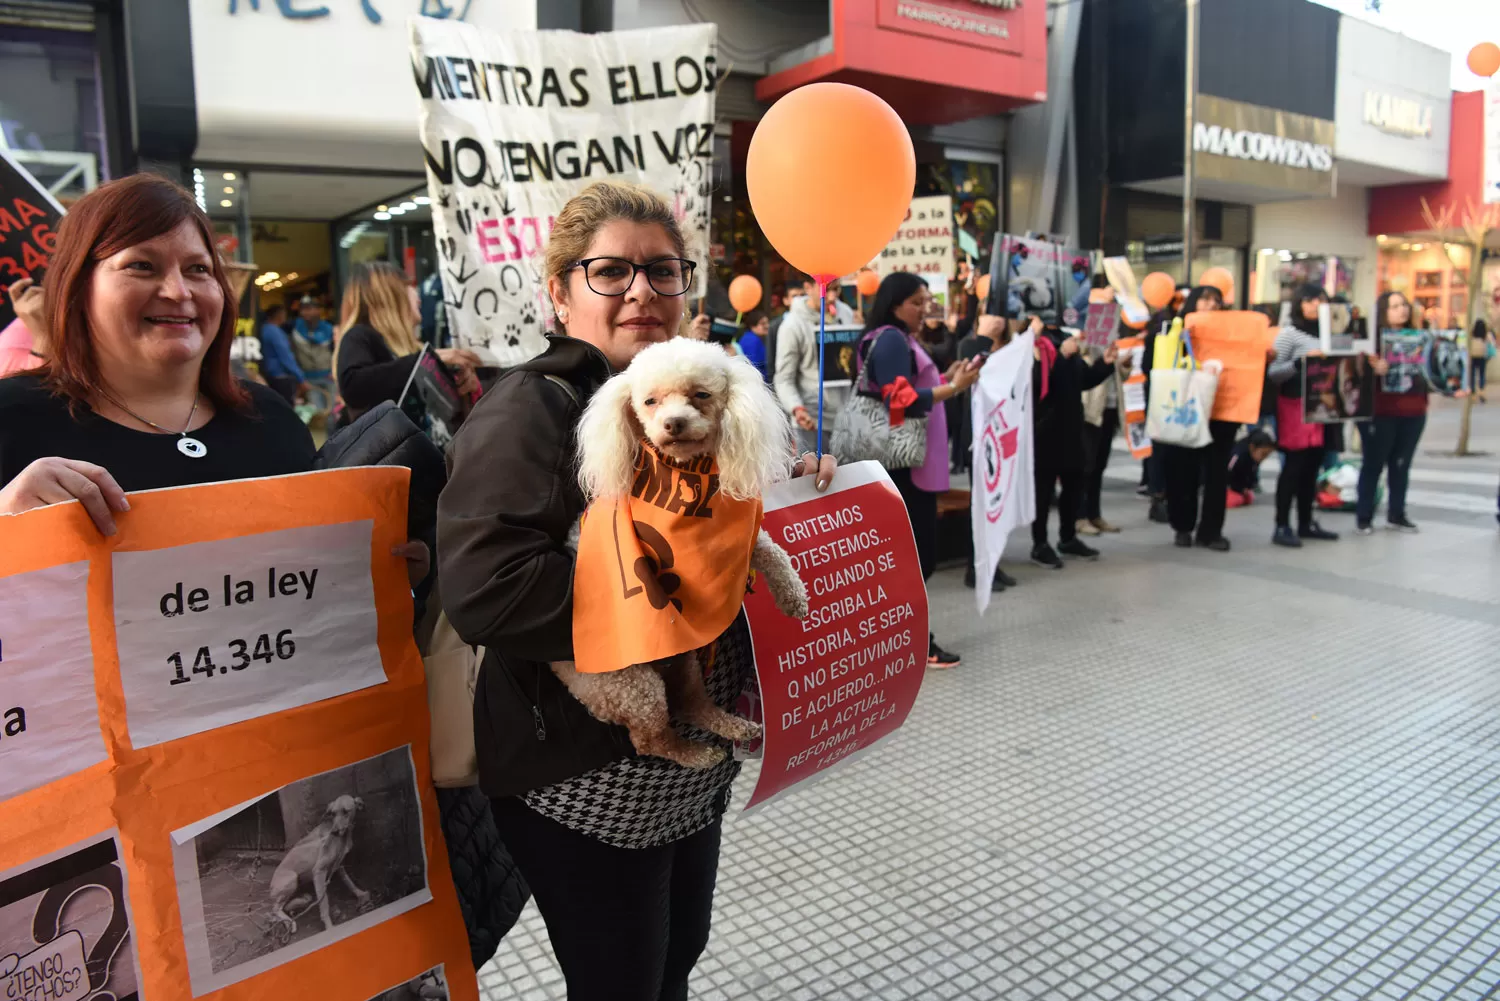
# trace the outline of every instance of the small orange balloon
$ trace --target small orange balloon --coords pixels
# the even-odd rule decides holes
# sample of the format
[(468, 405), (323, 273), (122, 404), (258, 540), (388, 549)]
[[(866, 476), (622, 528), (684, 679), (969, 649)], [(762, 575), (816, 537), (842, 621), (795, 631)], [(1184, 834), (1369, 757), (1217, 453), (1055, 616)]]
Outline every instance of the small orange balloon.
[(1149, 308), (1154, 311), (1161, 309), (1171, 302), (1175, 289), (1175, 283), (1170, 276), (1162, 272), (1154, 272), (1147, 275), (1141, 283), (1141, 296)]
[(799, 87), (780, 98), (759, 121), (748, 150), (745, 176), (752, 209), (768, 241), (792, 266), (815, 277), (847, 275), (867, 265), (891, 240), (908, 213), (915, 186), (915, 157), (911, 138), (901, 119), (888, 104), (867, 90), (847, 84), (822, 82)]
[(862, 296), (872, 296), (877, 293), (881, 280), (880, 274), (872, 270), (867, 269), (860, 271), (856, 279), (856, 286), (858, 293)]
[(1223, 296), (1226, 305), (1233, 301), (1234, 281), (1232, 274), (1224, 267), (1211, 267), (1200, 276), (1199, 284), (1211, 286), (1218, 289)]
[(744, 274), (735, 277), (731, 282), (728, 288), (728, 295), (731, 305), (740, 313), (748, 312), (759, 307), (762, 297), (762, 287), (758, 279), (750, 275)]
[(989, 294), (991, 281), (989, 273), (985, 273), (976, 280), (975, 288), (975, 292), (978, 298), (982, 300), (987, 299)]
[(1473, 47), (1470, 51), (1467, 58), (1467, 64), (1472, 73), (1482, 77), (1490, 77), (1500, 70), (1500, 46), (1492, 42), (1481, 42)]

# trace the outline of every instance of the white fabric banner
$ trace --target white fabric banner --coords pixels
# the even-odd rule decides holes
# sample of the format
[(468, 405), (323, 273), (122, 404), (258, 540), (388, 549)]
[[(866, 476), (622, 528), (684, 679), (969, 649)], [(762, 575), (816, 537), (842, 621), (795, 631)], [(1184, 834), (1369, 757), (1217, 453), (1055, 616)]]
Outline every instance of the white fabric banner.
[(976, 581), (975, 594), (978, 611), (982, 614), (989, 604), (994, 574), (1014, 526), (1028, 524), (1035, 519), (1033, 432), (1031, 391), (1034, 336), (1027, 331), (988, 358), (971, 393), (973, 432), (971, 487), (971, 514)]
[(410, 22), (412, 67), (421, 102), (420, 130), (448, 317), (458, 344), (476, 349), (486, 362), (510, 367), (541, 353), (553, 310), (542, 280), (542, 255), (555, 217), (569, 199), (597, 180), (617, 179), (642, 184), (667, 199), (685, 232), (688, 258), (699, 264), (699, 289), (707, 263), (716, 87), (724, 73), (715, 56), (717, 26), (706, 24), (595, 34), (560, 31), (492, 31), (449, 20), (414, 18)]

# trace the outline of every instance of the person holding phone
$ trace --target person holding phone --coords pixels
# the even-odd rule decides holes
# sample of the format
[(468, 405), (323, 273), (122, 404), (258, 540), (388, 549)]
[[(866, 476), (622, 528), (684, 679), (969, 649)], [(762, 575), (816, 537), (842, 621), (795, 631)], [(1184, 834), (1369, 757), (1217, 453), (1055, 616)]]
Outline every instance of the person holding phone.
[[(411, 382), (423, 348), (417, 332), (420, 319), (420, 301), (416, 289), (401, 270), (385, 261), (355, 265), (343, 299), (341, 318), (334, 354), (337, 390), (352, 420), (385, 400), (395, 402), (420, 428), (431, 429), (425, 407)], [(442, 348), (434, 352), (453, 374), (459, 394), (469, 396), (480, 388), (475, 372), (480, 358), (465, 348)]]

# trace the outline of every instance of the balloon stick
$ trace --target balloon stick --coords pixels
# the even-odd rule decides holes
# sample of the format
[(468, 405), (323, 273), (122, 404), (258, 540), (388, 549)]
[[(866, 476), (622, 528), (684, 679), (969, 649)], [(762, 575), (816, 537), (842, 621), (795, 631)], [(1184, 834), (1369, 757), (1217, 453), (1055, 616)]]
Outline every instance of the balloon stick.
[(825, 398), (824, 375), (824, 357), (826, 330), (827, 300), (826, 289), (835, 276), (827, 275), (814, 276), (819, 285), (820, 299), (818, 342), (818, 409), (816, 453), (820, 460), (823, 453), (824, 408)]
[(740, 326), (743, 316), (743, 312), (737, 310), (735, 322), (736, 327)]

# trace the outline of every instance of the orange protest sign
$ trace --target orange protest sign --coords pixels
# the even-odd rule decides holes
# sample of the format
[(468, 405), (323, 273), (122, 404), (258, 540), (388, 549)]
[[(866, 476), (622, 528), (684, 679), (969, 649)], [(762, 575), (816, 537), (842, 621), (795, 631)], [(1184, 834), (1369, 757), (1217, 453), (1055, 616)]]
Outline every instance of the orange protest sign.
[(135, 493), (114, 537), (101, 537), (76, 502), (0, 518), (0, 831), (0, 997), (31, 997), (44, 978), (58, 998), (133, 997), (178, 1001), (209, 995), (229, 1001), (293, 996), (359, 1001), (417, 982), (443, 986), (443, 997), (477, 1001), (477, 991), (431, 786), (423, 666), (411, 638), (412, 607), (404, 563), (390, 551), (405, 539), (407, 470), (383, 466)]
[(1117, 339), (1117, 350), (1121, 359), (1129, 359), (1130, 374), (1120, 379), (1119, 390), (1120, 410), (1123, 415), (1123, 428), (1132, 457), (1136, 459), (1144, 459), (1152, 455), (1152, 443), (1145, 430), (1147, 400), (1146, 393), (1146, 377), (1143, 370), (1145, 336), (1134, 336)]
[(606, 673), (707, 647), (731, 625), (743, 605), (751, 558), (763, 514), (759, 500), (733, 500), (720, 493), (717, 466), (710, 456), (681, 465), (665, 460), (647, 443), (641, 448), (630, 498), (603, 498), (590, 506), (581, 528), (575, 574), (573, 627), (575, 668), (582, 673)]
[(1259, 418), (1266, 365), (1276, 333), (1265, 314), (1254, 311), (1205, 311), (1189, 314), (1185, 321), (1196, 359), (1200, 366), (1206, 361), (1217, 360), (1223, 365), (1211, 417), (1215, 420), (1242, 423), (1255, 423)]

